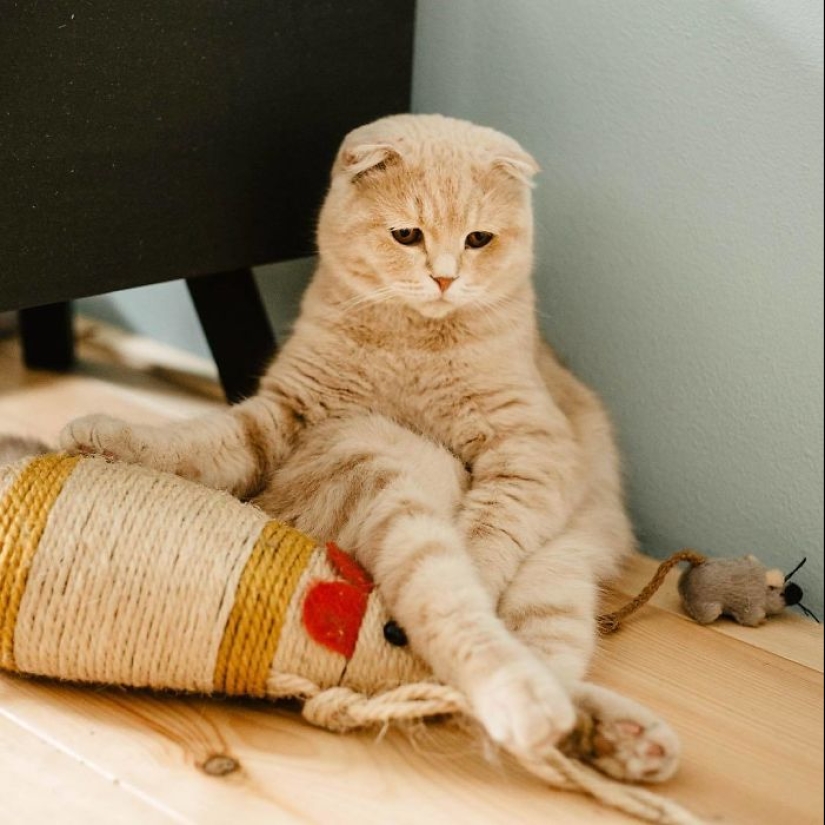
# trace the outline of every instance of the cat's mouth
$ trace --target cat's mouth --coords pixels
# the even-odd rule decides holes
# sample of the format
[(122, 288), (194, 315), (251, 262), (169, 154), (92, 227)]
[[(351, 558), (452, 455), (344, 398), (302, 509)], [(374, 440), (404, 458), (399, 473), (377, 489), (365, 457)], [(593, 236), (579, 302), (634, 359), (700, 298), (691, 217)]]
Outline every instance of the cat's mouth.
[(419, 285), (412, 289), (398, 289), (396, 295), (405, 305), (420, 315), (430, 319), (437, 319), (446, 317), (454, 313), (467, 303), (466, 297), (453, 289), (438, 291), (428, 289)]
[(443, 295), (433, 297), (426, 301), (418, 303), (416, 307), (419, 313), (429, 318), (443, 318), (453, 313), (458, 307), (456, 303)]

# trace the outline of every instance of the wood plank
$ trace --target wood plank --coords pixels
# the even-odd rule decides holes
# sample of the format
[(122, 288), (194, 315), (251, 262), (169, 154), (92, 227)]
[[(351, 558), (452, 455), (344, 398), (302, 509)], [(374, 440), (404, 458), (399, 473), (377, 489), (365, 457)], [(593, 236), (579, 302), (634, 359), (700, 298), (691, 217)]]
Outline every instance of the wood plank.
[(54, 446), (62, 426), (74, 418), (95, 413), (104, 413), (137, 423), (158, 424), (171, 419), (200, 415), (222, 407), (220, 391), (210, 373), (209, 365), (191, 356), (175, 354), (170, 348), (102, 326), (80, 321), (79, 325), (83, 331), (78, 349), (81, 360), (73, 374), (58, 376), (52, 373), (27, 371), (21, 365), (19, 347), (15, 341), (5, 341), (0, 348), (0, 432), (36, 436)]
[(684, 768), (667, 792), (709, 819), (757, 825), (788, 821), (813, 824), (822, 822), (823, 718), (823, 674), (785, 658), (653, 607), (638, 617), (631, 627), (602, 641), (595, 665), (594, 678), (652, 707), (669, 720), (684, 739)]
[(178, 820), (127, 790), (112, 777), (104, 775), (5, 718), (0, 707), (0, 772), (2, 792), (3, 821), (17, 825), (42, 825), (47, 822), (58, 822), (62, 825), (137, 825), (148, 822), (174, 822)]
[[(288, 711), (263, 703), (209, 700), (92, 689), (1, 676), (3, 713), (34, 731), (45, 731), (81, 758), (91, 760), (159, 804), (197, 823), (338, 822), (444, 823), (553, 823), (576, 825), (598, 821), (611, 825), (628, 825), (634, 820), (612, 813), (577, 795), (555, 792), (517, 770), (486, 763), (480, 743), (446, 725), (429, 726), (413, 738), (395, 729), (378, 741), (375, 732), (338, 735), (314, 729)], [(199, 766), (215, 754), (229, 755), (241, 764), (240, 771), (221, 778), (206, 776)]]

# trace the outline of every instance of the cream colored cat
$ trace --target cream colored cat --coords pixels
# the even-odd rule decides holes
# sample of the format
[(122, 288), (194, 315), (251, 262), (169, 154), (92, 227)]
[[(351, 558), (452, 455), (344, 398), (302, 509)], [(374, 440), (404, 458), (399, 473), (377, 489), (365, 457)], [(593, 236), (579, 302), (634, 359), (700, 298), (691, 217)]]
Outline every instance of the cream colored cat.
[(583, 681), (595, 645), (598, 583), (613, 574), (634, 543), (623, 505), (617, 457), (608, 420), (597, 398), (557, 362), (538, 334), (531, 280), (533, 232), (530, 184), (538, 165), (515, 141), (493, 130), (438, 116), (398, 116), (360, 128), (346, 138), (335, 164), (318, 231), (320, 261), (292, 336), (266, 374), (257, 397), (211, 417), (162, 428), (134, 426), (100, 415), (75, 421), (63, 432), (62, 445), (70, 450), (99, 452), (175, 473), (253, 500), (270, 513), (322, 538), (335, 538), (371, 571), (411, 643), (440, 678), (465, 692), (491, 738), (516, 750), (537, 755), (572, 730), (577, 706), (596, 714), (599, 746), (588, 757), (597, 767), (620, 778), (656, 781), (673, 774), (679, 745), (669, 728), (636, 704)]

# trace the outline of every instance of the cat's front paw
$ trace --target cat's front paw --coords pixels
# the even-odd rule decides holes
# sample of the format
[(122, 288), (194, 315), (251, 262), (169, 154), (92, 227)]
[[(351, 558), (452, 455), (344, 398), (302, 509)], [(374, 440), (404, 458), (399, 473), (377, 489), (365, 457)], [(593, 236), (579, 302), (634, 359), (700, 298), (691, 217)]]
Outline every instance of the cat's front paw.
[(536, 659), (524, 657), (516, 661), (493, 670), (470, 693), (470, 699), (477, 717), (493, 741), (513, 752), (539, 758), (549, 748), (554, 746), (573, 729), (576, 721), (576, 713), (568, 694), (549, 669)]
[(146, 445), (141, 443), (132, 426), (118, 419), (104, 415), (90, 415), (71, 421), (60, 434), (60, 447), (71, 454), (98, 455), (133, 463), (138, 463), (141, 453), (145, 451)]

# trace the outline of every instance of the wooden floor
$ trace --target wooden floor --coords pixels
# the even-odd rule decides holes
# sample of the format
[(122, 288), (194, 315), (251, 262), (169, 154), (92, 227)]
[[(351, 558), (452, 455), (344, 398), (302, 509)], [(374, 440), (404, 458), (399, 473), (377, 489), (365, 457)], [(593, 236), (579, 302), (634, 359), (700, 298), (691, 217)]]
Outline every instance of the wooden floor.
[[(603, 824), (632, 822), (576, 796), (552, 791), (510, 767), (485, 761), (479, 745), (447, 724), (425, 726), (413, 736), (395, 731), (339, 736), (310, 728), (288, 709), (259, 703), (197, 699), (83, 688), (0, 675), (0, 823), (192, 823), (240, 825), (255, 823), (424, 823), (428, 825), (502, 823)], [(788, 614), (755, 631), (726, 623), (703, 629), (680, 614), (672, 580), (664, 592), (620, 633), (603, 641), (594, 670), (594, 678), (650, 705), (670, 719), (684, 739), (685, 755), (681, 774), (661, 791), (713, 823), (814, 825), (823, 822), (823, 636), (818, 626)], [(54, 438), (65, 420), (98, 410), (147, 422), (197, 413), (216, 406), (220, 394), (198, 361), (183, 359), (154, 344), (84, 326), (83, 362), (70, 377), (28, 373), (20, 367), (15, 341), (0, 342), (0, 431)], [(605, 603), (614, 604), (637, 591), (655, 565), (640, 557)], [(215, 754), (228, 754), (240, 762), (241, 770), (221, 778), (207, 775), (201, 768)]]

